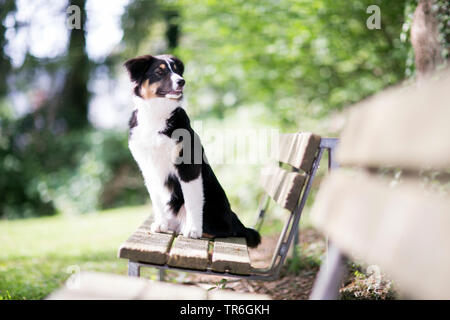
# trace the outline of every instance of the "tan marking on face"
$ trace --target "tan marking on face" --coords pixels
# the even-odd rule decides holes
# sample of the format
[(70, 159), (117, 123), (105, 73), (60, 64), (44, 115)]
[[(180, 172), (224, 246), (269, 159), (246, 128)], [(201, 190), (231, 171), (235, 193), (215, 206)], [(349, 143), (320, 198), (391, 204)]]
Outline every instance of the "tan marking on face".
[(160, 84), (160, 82), (159, 81), (149, 85), (149, 81), (148, 79), (142, 84), (141, 89), (141, 96), (146, 100), (153, 98), (157, 97), (156, 93), (157, 89)]
[(162, 69), (165, 69), (166, 67), (166, 65), (165, 64), (161, 64), (159, 67)]

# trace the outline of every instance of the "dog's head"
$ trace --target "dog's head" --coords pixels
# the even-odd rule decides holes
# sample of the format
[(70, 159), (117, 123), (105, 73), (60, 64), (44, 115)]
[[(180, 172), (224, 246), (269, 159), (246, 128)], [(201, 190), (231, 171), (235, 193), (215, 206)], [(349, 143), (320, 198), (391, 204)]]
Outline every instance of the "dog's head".
[(135, 84), (134, 93), (146, 100), (158, 97), (178, 100), (182, 98), (185, 81), (182, 76), (184, 71), (184, 66), (181, 60), (171, 55), (161, 55), (157, 56), (145, 55), (128, 60), (124, 64), (129, 73), (131, 81)]

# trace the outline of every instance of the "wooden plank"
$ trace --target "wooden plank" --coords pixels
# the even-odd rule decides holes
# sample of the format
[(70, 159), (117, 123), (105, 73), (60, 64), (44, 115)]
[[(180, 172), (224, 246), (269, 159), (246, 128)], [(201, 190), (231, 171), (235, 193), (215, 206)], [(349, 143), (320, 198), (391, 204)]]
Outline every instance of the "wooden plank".
[(212, 256), (212, 270), (220, 272), (228, 272), (234, 274), (241, 274), (245, 275), (250, 274), (251, 268), (249, 255), (246, 240), (245, 238), (215, 238)]
[(168, 252), (174, 236), (172, 233), (150, 233), (148, 230), (149, 225), (145, 223), (135, 231), (125, 243), (123, 243), (119, 249), (118, 254), (118, 258), (125, 258), (133, 261), (146, 262), (161, 265), (165, 264), (168, 259)]
[(368, 167), (384, 167), (389, 166), (415, 170), (422, 168), (446, 169), (450, 167), (450, 71), (441, 78), (424, 83), (418, 88), (414, 85), (405, 88), (397, 87), (383, 92), (356, 105), (350, 114), (348, 122), (341, 135), (340, 143), (336, 154), (338, 162), (344, 165), (362, 165)]
[(46, 299), (49, 300), (125, 300), (138, 299), (141, 294), (145, 291), (148, 286), (147, 280), (131, 277), (133, 278), (113, 274), (109, 274), (94, 272), (81, 272), (81, 273), (71, 276), (75, 278), (68, 279), (65, 286), (49, 295)]
[(392, 188), (385, 179), (364, 174), (349, 174), (338, 170), (331, 173), (322, 184), (312, 209), (312, 222), (347, 254), (361, 259), (370, 264), (376, 264), (393, 279), (401, 290), (413, 298), (434, 299), (450, 299), (450, 199), (428, 193), (415, 181), (404, 182)]
[(141, 278), (129, 277), (112, 274), (93, 272), (82, 272), (77, 275), (76, 283), (73, 279), (68, 280), (65, 286), (46, 297), (46, 300), (204, 300), (208, 299), (213, 300), (269, 300), (270, 296), (258, 294), (239, 293), (232, 291), (219, 289), (211, 291), (192, 285), (184, 285), (155, 281), (151, 281)]
[(306, 175), (295, 172), (289, 172), (277, 166), (268, 166), (262, 170), (261, 179), (261, 185), (271, 198), (281, 206), (291, 211), (295, 208), (306, 179)]
[(155, 281), (151, 281), (148, 285), (147, 289), (141, 293), (138, 297), (139, 300), (207, 300), (207, 290), (191, 285), (184, 285), (165, 282)]
[(184, 237), (180, 235), (175, 240), (169, 254), (169, 258), (168, 265), (176, 267), (192, 269), (205, 270), (208, 265), (208, 245), (209, 241), (202, 239), (193, 239)]
[(280, 135), (278, 140), (276, 142), (277, 144), (272, 146), (273, 154), (274, 158), (278, 161), (289, 164), (296, 168), (301, 169), (306, 172), (309, 173), (321, 140), (320, 136), (314, 134), (310, 132), (302, 132), (304, 133), (284, 134)]
[(142, 278), (128, 277), (112, 274), (93, 272), (81, 272), (77, 277), (78, 284), (72, 280), (68, 280), (65, 287), (58, 290), (53, 293), (46, 298), (48, 300), (187, 300), (207, 300), (207, 290), (198, 287), (160, 282), (151, 282)]

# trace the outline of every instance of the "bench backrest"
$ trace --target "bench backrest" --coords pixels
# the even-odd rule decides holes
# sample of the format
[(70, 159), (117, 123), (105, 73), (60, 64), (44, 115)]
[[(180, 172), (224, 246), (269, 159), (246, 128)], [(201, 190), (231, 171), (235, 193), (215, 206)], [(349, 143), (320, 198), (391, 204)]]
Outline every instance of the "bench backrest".
[(302, 133), (286, 134), (279, 135), (278, 141), (275, 141), (272, 147), (272, 155), (275, 160), (292, 166), (294, 171), (288, 171), (276, 165), (270, 165), (265, 167), (261, 173), (261, 186), (274, 201), (284, 208), (293, 211), (298, 203), (300, 195), (311, 169), (320, 144), (320, 136), (307, 132)]
[[(333, 172), (323, 181), (312, 210), (313, 223), (339, 248), (347, 255), (364, 260), (368, 264), (379, 265), (395, 282), (400, 291), (413, 298), (450, 298), (450, 203), (448, 185), (450, 162), (450, 72), (432, 80), (418, 88), (414, 86), (390, 89), (355, 106), (342, 133), (336, 156), (341, 168)], [(439, 180), (439, 176), (447, 178), (447, 187), (437, 182), (431, 187), (427, 180)]]
[[(269, 204), (268, 197), (272, 198), (277, 204), (291, 212), (285, 223), (280, 235), (277, 246), (273, 255), (270, 269), (273, 270), (273, 275), (278, 275), (286, 257), (288, 249), (293, 241), (295, 242), (297, 238), (299, 220), (302, 212), (323, 151), (320, 150), (321, 137), (309, 132), (300, 132), (302, 133), (286, 134), (279, 135), (272, 145), (272, 157), (279, 164), (266, 166), (261, 173), (261, 185), (266, 192), (266, 196), (263, 200), (260, 209), (258, 220), (256, 224), (257, 230), (261, 225), (264, 214)], [(290, 167), (290, 170), (286, 170), (282, 167), (282, 163), (287, 164), (283, 167)]]

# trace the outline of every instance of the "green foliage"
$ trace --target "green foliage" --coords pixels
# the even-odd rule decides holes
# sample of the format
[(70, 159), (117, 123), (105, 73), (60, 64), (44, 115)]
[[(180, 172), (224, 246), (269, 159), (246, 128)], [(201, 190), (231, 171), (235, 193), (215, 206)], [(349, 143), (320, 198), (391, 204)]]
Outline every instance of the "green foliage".
[(208, 288), (207, 291), (210, 291), (216, 289), (225, 289), (227, 284), (228, 280), (224, 278), (223, 277), (220, 281), (216, 282), (215, 286)]
[(142, 43), (148, 41), (149, 30), (153, 27), (154, 23), (161, 17), (161, 9), (158, 1), (149, 0), (145, 1), (132, 1), (128, 4), (122, 17), (121, 22), (124, 33), (123, 41), (126, 45), (122, 54), (124, 56), (128, 59), (138, 51)]
[(340, 291), (340, 299), (345, 300), (392, 300), (397, 298), (397, 295), (394, 289), (394, 286), (392, 281), (386, 278), (386, 275), (381, 272), (378, 267), (373, 265), (366, 268), (365, 272), (361, 265), (351, 262), (348, 266), (348, 280), (344, 287)]
[(400, 38), (405, 47), (407, 51), (407, 55), (405, 63), (405, 73), (406, 77), (411, 78), (415, 75), (415, 67), (414, 52), (413, 48), (411, 44), (411, 39), (410, 35), (414, 12), (417, 6), (417, 0), (407, 0), (405, 4), (404, 17), (404, 21)]
[(3, 293), (0, 289), (0, 300), (12, 300), (12, 298), (8, 290), (5, 290)]
[(324, 248), (316, 243), (308, 243), (304, 242), (294, 248), (295, 252), (292, 257), (288, 258), (286, 264), (288, 273), (298, 275), (301, 271), (310, 270), (317, 270), (321, 267), (324, 252)]
[[(147, 196), (143, 183), (138, 184), (134, 194), (135, 201), (127, 197), (127, 190), (115, 190), (118, 194), (118, 198), (112, 199), (112, 203), (101, 204), (102, 195), (119, 170), (124, 167), (133, 168), (127, 171), (136, 176), (140, 174), (133, 162), (127, 148), (127, 137), (123, 132), (107, 131), (89, 131), (85, 132), (75, 132), (65, 137), (62, 145), (57, 148), (74, 150), (72, 156), (76, 165), (72, 167), (63, 166), (54, 172), (45, 172), (41, 176), (37, 176), (31, 181), (30, 186), (38, 191), (41, 199), (52, 201), (57, 211), (67, 214), (86, 213), (119, 204), (137, 204), (146, 202)], [(116, 186), (120, 188), (130, 188), (126, 186)]]
[[(405, 1), (387, 2), (367, 0), (347, 2), (329, 0), (313, 1), (245, 1), (241, 0), (223, 1), (198, 1), (193, 4), (189, 1), (179, 0), (179, 4), (182, 11), (181, 25), (185, 37), (176, 53), (187, 61), (186, 74), (191, 108), (200, 116), (206, 114), (222, 117), (230, 110), (251, 105), (262, 105), (268, 117), (278, 125), (288, 130), (297, 129), (301, 119), (305, 117), (321, 117), (325, 114), (361, 99), (403, 79), (406, 56), (406, 51), (400, 40)], [(369, 30), (366, 26), (367, 15), (366, 8), (372, 4), (380, 5), (382, 15), (382, 30)]]
[[(278, 128), (283, 131), (311, 130), (329, 114), (403, 79), (408, 62), (414, 61), (408, 54), (408, 41), (400, 39), (407, 1), (360, 0), (349, 2), (329, 0), (273, 0), (250, 1), (239, 0), (221, 1), (201, 0), (129, 1), (122, 18), (124, 37), (122, 43), (104, 62), (93, 63), (86, 54), (84, 30), (71, 31), (67, 54), (53, 59), (41, 59), (28, 55), (23, 66), (14, 75), (14, 89), (23, 93), (33, 91), (34, 80), (43, 74), (56, 84), (45, 101), (35, 111), (19, 119), (13, 117), (12, 108), (0, 99), (0, 217), (7, 218), (52, 214), (56, 212), (88, 212), (96, 209), (121, 205), (142, 203), (148, 198), (137, 167), (127, 149), (125, 132), (93, 131), (87, 123), (88, 79), (95, 67), (105, 63), (108, 67), (119, 66), (126, 59), (141, 53), (162, 53), (168, 50), (180, 56), (186, 62), (187, 98), (192, 119), (206, 119), (210, 126), (237, 128), (252, 125)], [(236, 211), (246, 213), (255, 209), (259, 190), (256, 183), (259, 166), (212, 165), (227, 192)], [(382, 30), (370, 30), (366, 27), (367, 7), (373, 4), (381, 6)], [(13, 3), (8, 1), (3, 16), (15, 10)], [(10, 73), (8, 59), (3, 59), (5, 73)], [(206, 154), (214, 154), (216, 149), (206, 146)], [(58, 84), (58, 74), (64, 79)], [(85, 0), (78, 2), (83, 9)], [(5, 30), (0, 28), (1, 38)]]
[(445, 0), (436, 0), (436, 4), (435, 4), (437, 12), (436, 15), (439, 24), (438, 29), (439, 27), (439, 33), (440, 41), (442, 48), (441, 54), (444, 59), (450, 59), (450, 5), (449, 1)]
[(127, 136), (124, 132), (110, 131), (95, 131), (91, 129), (72, 131), (65, 134), (57, 134), (44, 130), (40, 131), (27, 129), (26, 123), (29, 119), (14, 119), (7, 117), (8, 109), (4, 107), (0, 109), (3, 115), (0, 125), (1, 134), (0, 145), (0, 190), (0, 218), (14, 218), (53, 214), (57, 212), (63, 212), (67, 214), (91, 212), (98, 209), (116, 205), (133, 204), (143, 204), (148, 196), (142, 183), (116, 185), (115, 196), (111, 199), (105, 193), (118, 172), (123, 172), (129, 175), (129, 179), (138, 179), (140, 174), (127, 148)]

